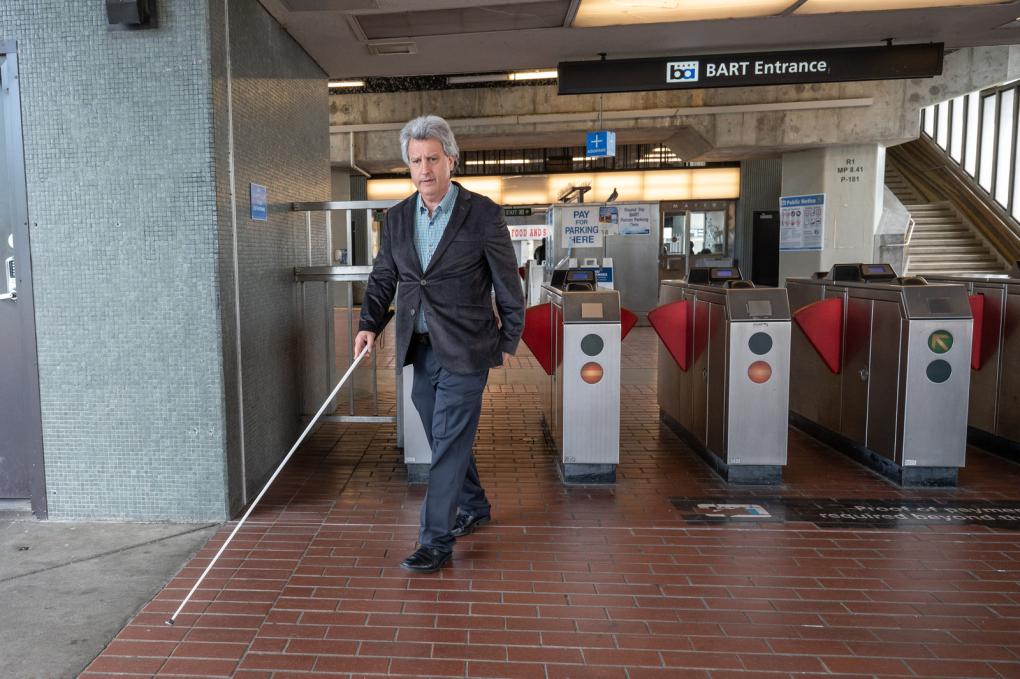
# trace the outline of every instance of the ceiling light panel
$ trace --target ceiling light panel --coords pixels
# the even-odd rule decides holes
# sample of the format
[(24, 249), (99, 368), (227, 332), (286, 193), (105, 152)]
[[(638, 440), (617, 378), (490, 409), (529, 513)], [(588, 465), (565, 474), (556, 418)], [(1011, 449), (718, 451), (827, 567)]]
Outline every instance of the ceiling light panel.
[(300, 12), (314, 12), (321, 11), (342, 12), (358, 10), (374, 10), (380, 8), (375, 0), (281, 0), (285, 7), (291, 11)]
[(576, 27), (588, 27), (692, 21), (759, 17), (780, 14), (792, 4), (791, 0), (582, 0), (572, 25)]
[(571, 0), (545, 0), (538, 2), (524, 2), (491, 6), (385, 13), (361, 14), (352, 16), (368, 39), (378, 39), (398, 37), (414, 37), (552, 28), (563, 26)]
[(804, 4), (795, 10), (794, 14), (816, 14), (852, 12), (942, 8), (969, 6), (1003, 4), (1003, 0), (807, 0)]

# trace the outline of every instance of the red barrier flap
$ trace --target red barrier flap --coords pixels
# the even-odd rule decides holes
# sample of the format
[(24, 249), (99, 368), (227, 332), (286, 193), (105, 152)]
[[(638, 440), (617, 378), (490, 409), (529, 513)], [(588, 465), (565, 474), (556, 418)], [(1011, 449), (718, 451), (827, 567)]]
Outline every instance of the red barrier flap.
[(983, 349), (983, 334), (985, 310), (985, 296), (982, 294), (969, 295), (969, 301), (972, 314), (974, 320), (973, 325), (973, 332), (971, 366), (973, 370), (980, 370), (984, 362)]
[(544, 303), (527, 308), (525, 314), (525, 323), (522, 335), (522, 339), (547, 374), (551, 375), (553, 371), (551, 359), (551, 312), (549, 303)]
[(626, 338), (629, 333), (636, 324), (638, 319), (637, 315), (625, 308), (621, 308), (620, 312), (621, 314), (621, 341)]
[(682, 300), (663, 305), (654, 309), (648, 313), (648, 320), (670, 354), (682, 370), (687, 371), (689, 366), (688, 342), (688, 334), (690, 326), (690, 305), (688, 301)]
[(843, 303), (841, 298), (832, 298), (814, 302), (797, 310), (793, 315), (795, 321), (832, 373), (837, 374), (841, 371), (841, 355), (843, 327)]

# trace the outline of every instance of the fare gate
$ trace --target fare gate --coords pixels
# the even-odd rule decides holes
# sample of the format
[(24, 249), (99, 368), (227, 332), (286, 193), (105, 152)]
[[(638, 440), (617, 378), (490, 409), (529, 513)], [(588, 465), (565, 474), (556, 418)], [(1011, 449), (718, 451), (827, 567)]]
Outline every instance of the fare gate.
[(798, 330), (792, 341), (791, 386), (791, 420), (804, 430), (846, 452), (900, 485), (954, 486), (965, 461), (973, 320), (964, 285), (933, 283), (917, 277), (899, 278), (888, 264), (840, 264), (813, 278), (788, 278), (787, 287)]
[(925, 276), (929, 282), (960, 283), (966, 286), (974, 316), (974, 336), (971, 363), (968, 424), (970, 442), (1020, 461), (1020, 268), (1009, 275)]
[(738, 484), (778, 484), (787, 458), (787, 446), (791, 316), (785, 289), (759, 288), (741, 278), (738, 268), (693, 269), (686, 280), (663, 281), (660, 287), (659, 306), (648, 315), (661, 340), (658, 359), (658, 401), (661, 419), (694, 449), (728, 482)]
[(588, 269), (559, 271), (551, 283), (542, 286), (542, 313), (546, 313), (552, 372), (541, 387), (544, 407), (544, 425), (557, 450), (559, 466), (564, 482), (587, 483), (615, 482), (619, 460), (621, 344), (622, 340), (620, 294), (613, 290), (597, 289), (595, 271)]

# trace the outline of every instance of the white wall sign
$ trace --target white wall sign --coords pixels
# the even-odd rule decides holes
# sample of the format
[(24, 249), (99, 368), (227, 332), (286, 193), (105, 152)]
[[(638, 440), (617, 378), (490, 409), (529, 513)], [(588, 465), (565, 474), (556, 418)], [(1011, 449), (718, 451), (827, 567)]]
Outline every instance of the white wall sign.
[(532, 225), (512, 225), (508, 226), (512, 240), (528, 240), (543, 239), (547, 237), (549, 232), (548, 226), (531, 224)]
[(599, 221), (599, 206), (578, 206), (563, 209), (562, 227), (563, 231), (563, 241), (565, 245), (575, 247), (603, 247), (603, 236)]
[(619, 215), (619, 222), (618, 233), (622, 236), (628, 236), (647, 235), (651, 233), (652, 215), (652, 205), (646, 204), (622, 204), (616, 207)]
[(823, 247), (825, 194), (816, 194), (812, 195), (780, 197), (780, 238), (779, 247), (780, 251), (821, 251)]

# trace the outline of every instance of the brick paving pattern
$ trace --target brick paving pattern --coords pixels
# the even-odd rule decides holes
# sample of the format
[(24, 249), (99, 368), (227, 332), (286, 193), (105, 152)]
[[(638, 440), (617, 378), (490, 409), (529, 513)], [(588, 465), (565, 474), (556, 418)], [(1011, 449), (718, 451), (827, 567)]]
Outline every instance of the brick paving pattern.
[[(542, 436), (537, 365), (524, 347), (509, 368), (492, 372), (477, 442), (478, 467), (493, 504), (494, 522), (458, 542), (452, 565), (433, 575), (411, 575), (396, 566), (414, 547), (422, 486), (408, 486), (392, 426), (325, 424), (302, 448), (173, 626), (163, 625), (232, 529), (229, 523), (123, 630), (82, 676), (91, 679), (103, 677), (235, 677), (242, 679), (401, 677), (484, 677), (517, 679), (775, 679), (822, 677), (1020, 677), (1020, 532), (970, 525), (825, 530), (807, 522), (708, 525), (686, 522), (669, 497), (755, 497), (992, 500), (1020, 501), (1020, 467), (971, 447), (958, 489), (901, 490), (795, 429), (791, 430), (789, 460), (780, 487), (729, 488), (658, 419), (654, 372), (657, 339), (648, 328), (636, 328), (625, 343), (621, 459), (615, 486), (565, 486), (558, 480), (554, 453)], [(394, 395), (387, 371), (380, 366), (381, 412), (393, 412)], [(379, 365), (393, 365), (384, 348)]]

